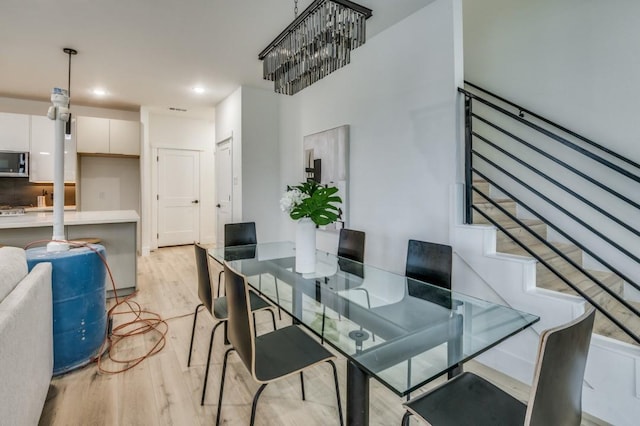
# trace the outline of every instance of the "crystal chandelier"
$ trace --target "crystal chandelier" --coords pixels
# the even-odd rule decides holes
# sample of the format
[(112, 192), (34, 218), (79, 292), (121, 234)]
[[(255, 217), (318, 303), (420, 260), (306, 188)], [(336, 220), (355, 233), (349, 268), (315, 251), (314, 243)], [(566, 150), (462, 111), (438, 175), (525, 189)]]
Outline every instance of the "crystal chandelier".
[(366, 42), (365, 21), (373, 14), (370, 9), (346, 0), (315, 0), (298, 17), (297, 10), (298, 0), (295, 0), (295, 20), (259, 54), (259, 59), (263, 61), (263, 78), (274, 82), (275, 92), (292, 95), (307, 87), (350, 62), (350, 52)]

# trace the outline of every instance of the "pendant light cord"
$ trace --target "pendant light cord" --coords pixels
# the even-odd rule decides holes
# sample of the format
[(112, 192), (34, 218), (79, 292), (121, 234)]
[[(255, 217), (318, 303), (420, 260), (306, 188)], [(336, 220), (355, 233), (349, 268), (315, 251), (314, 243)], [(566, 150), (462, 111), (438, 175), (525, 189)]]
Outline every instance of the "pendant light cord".
[[(68, 51), (68, 93), (69, 99), (71, 99), (70, 85), (71, 77), (71, 58), (72, 54), (71, 51)], [(69, 108), (70, 106), (70, 100), (69, 101)]]
[[(69, 100), (68, 104), (68, 108), (72, 107), (71, 106), (71, 94), (70, 90), (71, 74), (71, 59), (72, 55), (76, 55), (78, 53), (77, 50), (70, 48), (63, 48), (64, 53), (68, 54), (68, 89), (67, 89)], [(66, 122), (65, 129), (65, 134), (70, 136), (71, 132), (71, 116), (69, 116), (69, 120)]]

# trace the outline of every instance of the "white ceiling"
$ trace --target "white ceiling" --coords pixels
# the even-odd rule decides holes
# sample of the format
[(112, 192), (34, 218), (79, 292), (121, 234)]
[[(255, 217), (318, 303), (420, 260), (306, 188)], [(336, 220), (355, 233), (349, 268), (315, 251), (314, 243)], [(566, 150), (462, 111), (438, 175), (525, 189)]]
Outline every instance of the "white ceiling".
[[(262, 80), (262, 65), (257, 56), (293, 19), (294, 0), (0, 0), (0, 96), (48, 101), (52, 87), (67, 87), (68, 57), (61, 49), (68, 46), (80, 52), (71, 59), (71, 84), (72, 104), (134, 110), (142, 106), (163, 110), (173, 107), (184, 108), (193, 113), (209, 111), (241, 84), (272, 89), (272, 83)], [(373, 9), (373, 15), (367, 22), (368, 39), (434, 0), (360, 0), (360, 4)], [(96, 86), (103, 88), (109, 93), (100, 99), (91, 93)], [(200, 96), (191, 89), (198, 85), (205, 87), (207, 91)], [(313, 0), (299, 0), (299, 11), (303, 10)]]

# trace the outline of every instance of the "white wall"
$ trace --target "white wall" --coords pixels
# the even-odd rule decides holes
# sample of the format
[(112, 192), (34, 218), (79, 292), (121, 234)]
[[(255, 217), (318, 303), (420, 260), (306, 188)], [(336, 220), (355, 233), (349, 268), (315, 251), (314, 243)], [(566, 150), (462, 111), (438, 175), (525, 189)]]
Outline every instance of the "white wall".
[(143, 226), (142, 238), (143, 242), (143, 254), (157, 247), (157, 205), (156, 198), (158, 181), (156, 157), (158, 148), (181, 149), (199, 151), (200, 161), (200, 230), (199, 241), (203, 243), (214, 243), (215, 237), (215, 209), (214, 158), (213, 154), (215, 135), (215, 129), (213, 118), (209, 120), (155, 113), (143, 108), (141, 113), (143, 125), (143, 141), (142, 148), (143, 168), (142, 173), (143, 223), (147, 222), (149, 226)]
[(233, 177), (232, 200), (232, 221), (237, 222), (242, 221), (242, 123), (242, 92), (243, 88), (238, 88), (229, 96), (216, 106), (216, 117), (215, 142), (219, 143), (231, 138), (232, 140), (232, 169)]
[(552, 119), (581, 132), (640, 163), (640, 152), (636, 148), (640, 140), (636, 127), (637, 98), (640, 94), (640, 45), (637, 41), (640, 12), (640, 3), (635, 0), (618, 0), (614, 2), (575, 0), (556, 1), (552, 0), (464, 0), (464, 19), (465, 77), (482, 86), (507, 94), (509, 98), (534, 110), (542, 110)]
[[(544, 0), (533, 2), (521, 0), (466, 0), (464, 4), (464, 18), (465, 78), (567, 127), (639, 163), (640, 153), (637, 148), (640, 136), (636, 130), (636, 100), (640, 92), (640, 46), (637, 42), (640, 11), (640, 3), (633, 0), (621, 0), (614, 2), (571, 0), (562, 1)], [(535, 167), (560, 180), (562, 184), (584, 194), (597, 205), (604, 208), (635, 229), (640, 227), (638, 210), (528, 151), (521, 150), (522, 157), (532, 162)], [(635, 255), (640, 239), (628, 230), (586, 207), (579, 201), (529, 173), (524, 173), (531, 178), (534, 186)], [(511, 185), (511, 189), (584, 244), (631, 277), (638, 276), (640, 266), (582, 227), (574, 224), (563, 215)], [(527, 138), (548, 149), (556, 157), (564, 160), (637, 203), (640, 203), (639, 183), (620, 176), (548, 140), (532, 138), (526, 131)], [(522, 174), (522, 167), (502, 158), (499, 162)]]
[[(281, 188), (302, 181), (302, 136), (345, 124), (350, 124), (350, 165), (349, 199), (350, 214), (347, 226), (367, 232), (366, 262), (404, 273), (407, 240), (413, 238), (447, 243), (449, 239), (449, 187), (456, 181), (457, 153), (456, 110), (456, 88), (461, 82), (460, 34), (458, 0), (438, 0), (392, 27), (378, 34), (352, 53), (352, 63), (289, 98), (283, 98), (280, 119), (280, 148)], [(283, 234), (291, 240), (294, 236), (294, 223), (282, 212)], [(319, 237), (320, 248), (335, 252), (335, 240)]]
[(280, 167), (278, 150), (279, 136), (279, 97), (272, 92), (261, 89), (243, 86), (237, 90), (216, 106), (216, 143), (232, 138), (232, 172), (233, 176), (232, 203), (232, 218), (234, 222), (255, 220), (258, 240), (263, 242), (281, 240), (279, 207), (280, 187), (279, 171)]
[(280, 167), (279, 148), (279, 112), (278, 108), (279, 96), (271, 91), (246, 87), (242, 87), (242, 180), (243, 184), (242, 195), (242, 219), (246, 221), (255, 221), (258, 240), (263, 242), (281, 240), (279, 200), (281, 195), (280, 176), (278, 171)]
[(134, 210), (140, 213), (140, 162), (138, 158), (116, 158), (81, 156), (79, 169), (80, 173), (80, 210), (87, 211), (112, 210)]

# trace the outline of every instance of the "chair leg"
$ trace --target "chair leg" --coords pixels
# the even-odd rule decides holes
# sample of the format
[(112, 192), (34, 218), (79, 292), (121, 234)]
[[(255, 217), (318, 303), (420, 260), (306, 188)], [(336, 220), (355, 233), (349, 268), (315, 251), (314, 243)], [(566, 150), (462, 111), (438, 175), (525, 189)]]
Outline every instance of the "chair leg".
[[(363, 288), (355, 288), (352, 290), (359, 290), (364, 292), (366, 297), (367, 305), (367, 306), (369, 309), (371, 308), (370, 299), (369, 293), (367, 289)], [(376, 334), (372, 333), (372, 341), (375, 342), (375, 335)]]
[[(411, 377), (412, 379), (411, 372), (411, 358), (409, 358), (407, 362), (408, 362), (407, 373), (407, 387), (410, 388), (411, 386)], [(408, 402), (410, 399), (410, 393), (406, 396)]]
[(326, 310), (326, 305), (323, 305), (322, 321), (321, 326), (321, 344), (324, 345), (324, 332), (325, 328)]
[(218, 299), (220, 297), (221, 279), (222, 275), (224, 271), (225, 270), (223, 270), (219, 272), (218, 277), (217, 296)]
[(274, 332), (277, 329), (275, 317), (274, 311), (271, 309), (269, 309), (270, 315), (271, 313), (273, 326)]
[(301, 389), (302, 395), (302, 400), (305, 401), (306, 399), (305, 393), (304, 378), (303, 373), (301, 370), (300, 372)]
[(409, 426), (410, 424), (410, 419), (411, 413), (407, 411), (403, 416), (401, 426)]
[(255, 416), (256, 412), (258, 399), (260, 395), (267, 385), (269, 383), (265, 383), (260, 386), (254, 397), (252, 405), (252, 409), (250, 421), (250, 426), (254, 425)]
[(200, 308), (205, 306), (201, 302), (196, 308), (194, 312), (194, 318), (193, 322), (191, 340), (189, 350), (188, 363), (187, 365), (189, 368), (191, 359), (195, 332), (197, 318), (199, 311)]
[(224, 321), (224, 344), (226, 345), (230, 345), (230, 343), (228, 339), (228, 325), (227, 321)]
[(201, 406), (204, 405), (205, 395), (206, 393), (208, 377), (210, 365), (210, 361), (214, 339), (216, 328), (223, 322), (218, 322), (213, 328), (211, 333), (208, 353), (206, 366), (204, 378), (203, 388), (201, 400)]
[(224, 383), (227, 364), (228, 359), (228, 355), (235, 349), (230, 347), (225, 353), (222, 371), (221, 376), (221, 380), (219, 396), (217, 411), (216, 418), (216, 426), (219, 426), (220, 422), (221, 412), (221, 407), (223, 395)]
[(282, 320), (282, 316), (281, 312), (279, 294), (277, 277), (276, 279), (274, 276), (276, 295), (276, 299), (278, 306), (279, 321), (280, 320)]
[(336, 393), (338, 408), (339, 417), (340, 421), (340, 425), (342, 426), (344, 425), (342, 409), (341, 402), (339, 387), (338, 377), (337, 370), (335, 364), (332, 360), (328, 360), (327, 362), (332, 366), (333, 373), (336, 390)]

